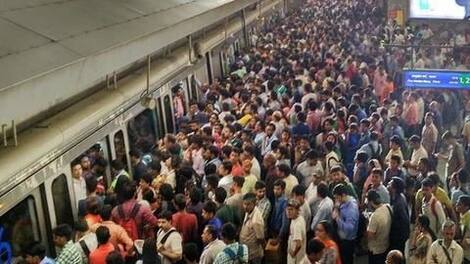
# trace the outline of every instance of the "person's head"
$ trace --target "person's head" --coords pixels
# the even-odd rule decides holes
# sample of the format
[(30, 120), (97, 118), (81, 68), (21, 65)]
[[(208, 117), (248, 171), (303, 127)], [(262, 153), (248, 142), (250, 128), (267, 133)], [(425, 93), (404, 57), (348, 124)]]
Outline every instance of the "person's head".
[(233, 193), (237, 193), (241, 192), (241, 190), (245, 181), (244, 177), (238, 176), (234, 177), (233, 178), (233, 183), (231, 187), (231, 192)]
[(426, 125), (431, 125), (433, 122), (433, 113), (431, 112), (427, 112), (425, 116), (425, 120), (424, 120)]
[(432, 179), (428, 178), (424, 178), (421, 184), (421, 189), (423, 193), (423, 194), (426, 198), (430, 198), (433, 193), (434, 192), (436, 187), (436, 184)]
[(338, 183), (344, 180), (343, 168), (339, 165), (334, 165), (330, 170), (330, 178), (332, 182), (337, 183)]
[(317, 239), (313, 239), (308, 242), (306, 251), (307, 255), (308, 260), (309, 258), (310, 263), (317, 263), (323, 256), (324, 251), (325, 247), (324, 243)]
[(289, 165), (285, 164), (280, 164), (278, 165), (277, 166), (277, 174), (279, 178), (285, 178), (289, 176), (291, 172)]
[(395, 135), (390, 138), (390, 142), (389, 144), (390, 148), (394, 150), (398, 150), (399, 149), (401, 145), (401, 140), (399, 136)]
[(431, 165), (429, 159), (425, 157), (424, 157), (419, 160), (417, 165), (418, 167), (418, 171), (423, 174), (424, 174), (424, 177), (431, 169)]
[(392, 250), (387, 254), (385, 264), (399, 264), (403, 263), (404, 259), (404, 257), (400, 250)]
[(299, 214), (300, 204), (297, 200), (293, 199), (289, 199), (287, 203), (286, 210), (286, 214), (288, 219), (295, 219), (297, 218)]
[(419, 215), (418, 216), (416, 222), (417, 228), (422, 231), (429, 231), (430, 229), (430, 221), (428, 217), (428, 216), (421, 214)]
[(176, 208), (178, 211), (182, 211), (185, 210), (186, 206), (186, 198), (183, 194), (179, 193), (180, 194), (175, 195), (174, 199), (174, 203)]
[(322, 199), (326, 198), (329, 194), (329, 190), (327, 184), (324, 182), (320, 182), (317, 186), (317, 193), (318, 197)]
[(390, 157), (389, 166), (390, 168), (394, 170), (397, 170), (399, 167), (401, 163), (401, 157), (398, 155), (393, 155)]
[(306, 156), (306, 160), (309, 166), (315, 166), (317, 164), (319, 157), (319, 155), (317, 151), (312, 150), (308, 152), (307, 152)]
[(183, 251), (183, 256), (187, 264), (188, 263), (194, 263), (198, 260), (199, 254), (198, 248), (196, 243), (192, 242), (191, 242), (184, 244)]
[(142, 155), (142, 152), (140, 150), (136, 149), (133, 149), (129, 151), (129, 155), (131, 160), (131, 163), (134, 165), (138, 163), (139, 162)]
[(417, 135), (412, 135), (409, 139), (409, 143), (411, 147), (415, 150), (419, 149), (421, 145), (421, 138)]
[(369, 204), (373, 207), (372, 208), (376, 209), (382, 205), (382, 202), (379, 194), (374, 190), (369, 190), (367, 194), (367, 198), (368, 204)]
[(167, 211), (163, 211), (163, 212), (159, 214), (158, 219), (158, 227), (165, 231), (165, 232), (172, 228), (171, 220), (172, 222), (172, 216), (171, 212)]
[(394, 195), (403, 193), (405, 190), (405, 183), (401, 178), (397, 177), (392, 177), (387, 186), (387, 188), (390, 194)]
[(91, 168), (91, 163), (89, 157), (87, 155), (83, 155), (80, 159), (80, 163), (82, 167), (83, 170), (90, 170)]
[(148, 264), (155, 263), (155, 259), (158, 258), (158, 253), (157, 251), (155, 238), (149, 238), (145, 240), (142, 247), (142, 264)]
[(215, 240), (218, 238), (218, 232), (215, 226), (211, 225), (206, 225), (203, 230), (202, 234), (201, 235), (202, 242), (206, 245)]
[(76, 161), (72, 163), (72, 177), (75, 179), (79, 179), (83, 176), (82, 175), (83, 172), (81, 163), (78, 161)]
[(383, 175), (383, 171), (379, 168), (374, 168), (373, 170), (372, 168), (371, 178), (371, 182), (374, 187), (379, 187), (382, 182)]
[(286, 187), (286, 183), (281, 179), (279, 179), (275, 181), (274, 184), (273, 192), (275, 197), (281, 197), (284, 193)]
[(267, 123), (265, 130), (266, 136), (271, 137), (274, 133), (276, 129), (275, 125), (273, 123), (269, 123), (268, 125)]
[(331, 239), (333, 235), (334, 229), (331, 223), (325, 220), (321, 220), (315, 227), (315, 237), (321, 239), (319, 240), (324, 240)]
[(451, 241), (454, 239), (456, 230), (456, 223), (450, 220), (446, 220), (442, 225), (442, 227), (441, 231), (444, 241)]
[(446, 131), (442, 136), (442, 141), (447, 145), (454, 145), (456, 142), (456, 140), (452, 133), (450, 131)]
[(112, 211), (113, 207), (111, 205), (107, 204), (104, 204), (100, 211), (100, 217), (101, 217), (103, 221), (109, 221), (111, 219)]
[(119, 251), (112, 251), (114, 252), (110, 252), (106, 258), (106, 264), (125, 264), (125, 260), (124, 259)]
[(251, 159), (246, 159), (242, 161), (242, 165), (245, 175), (249, 175), (251, 171), (252, 166), (252, 162)]
[(85, 180), (87, 192), (89, 194), (95, 193), (98, 185), (98, 181), (96, 176), (95, 175), (91, 175), (87, 177), (86, 178)]
[(125, 168), (125, 167), (122, 161), (118, 159), (116, 159), (111, 161), (111, 168), (114, 175), (118, 173)]
[(108, 228), (109, 227), (103, 226), (99, 226), (96, 230), (95, 234), (96, 234), (98, 245), (102, 245), (108, 243), (110, 236), (110, 232)]
[(203, 157), (206, 161), (209, 161), (219, 156), (219, 150), (216, 146), (212, 145), (204, 146)]
[(221, 231), (221, 235), (223, 240), (226, 244), (230, 244), (234, 242), (232, 241), (235, 241), (237, 237), (237, 230), (235, 226), (235, 225), (230, 222), (223, 224)]
[(46, 255), (46, 247), (41, 244), (42, 243), (35, 241), (37, 242), (33, 242), (25, 248), (25, 260), (27, 264), (38, 264), (43, 260)]
[(305, 194), (306, 188), (302, 185), (299, 184), (299, 185), (294, 186), (293, 190), (292, 188), (292, 195), (294, 199), (298, 201), (302, 206), (305, 201)]
[(97, 215), (101, 209), (101, 205), (98, 198), (94, 196), (89, 196), (91, 197), (86, 198), (86, 210), (87, 214)]
[(467, 212), (470, 208), (470, 196), (468, 195), (463, 195), (459, 197), (456, 204), (456, 211), (461, 214), (463, 214)]
[(146, 189), (147, 189), (151, 186), (153, 179), (153, 175), (149, 173), (145, 173), (140, 180), (140, 187), (145, 190)]
[(243, 207), (246, 214), (250, 214), (254, 209), (256, 205), (256, 195), (253, 193), (246, 193), (243, 197)]
[(254, 188), (255, 190), (256, 198), (259, 200), (263, 199), (266, 195), (266, 184), (262, 181), (257, 181), (255, 184)]
[(72, 239), (72, 233), (73, 231), (71, 227), (67, 224), (61, 224), (54, 228), (52, 232), (53, 234), (53, 240), (55, 245), (60, 248), (64, 247), (66, 243)]
[(231, 161), (229, 160), (225, 160), (225, 162), (224, 160), (220, 166), (219, 165), (218, 172), (220, 176), (224, 176), (230, 174), (232, 170), (232, 166), (233, 166)]
[(125, 201), (130, 200), (134, 198), (136, 193), (136, 187), (133, 181), (128, 183), (123, 185), (120, 189), (120, 193)]
[(214, 192), (215, 200), (219, 205), (225, 204), (224, 203), (227, 196), (227, 194), (226, 190), (222, 187), (217, 187)]
[(217, 206), (215, 202), (211, 201), (207, 201), (204, 205), (202, 210), (202, 214), (203, 218), (207, 221), (211, 220), (215, 215), (217, 210)]
[(339, 202), (340, 203), (344, 203), (346, 200), (348, 196), (348, 194), (346, 186), (343, 184), (337, 184), (333, 189), (333, 194), (335, 201)]

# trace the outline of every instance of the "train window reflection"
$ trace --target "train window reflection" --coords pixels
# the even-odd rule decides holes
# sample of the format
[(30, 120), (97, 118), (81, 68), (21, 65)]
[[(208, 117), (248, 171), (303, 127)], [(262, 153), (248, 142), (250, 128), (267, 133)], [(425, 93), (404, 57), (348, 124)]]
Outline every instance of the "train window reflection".
[[(29, 196), (5, 214), (0, 217), (0, 227), (3, 228), (3, 234), (2, 241), (6, 241), (9, 242), (12, 250), (13, 258), (13, 263), (16, 263), (18, 256), (19, 258), (21, 253), (32, 241), (41, 241), (36, 209), (33, 196)], [(3, 247), (3, 251), (0, 251), (1, 256), (0, 261), (2, 263), (6, 263), (3, 258), (6, 253)]]
[(66, 177), (63, 173), (55, 179), (52, 183), (52, 194), (55, 211), (57, 225), (66, 223), (72, 225), (73, 225), (74, 221), (72, 211), (71, 204)]
[(128, 122), (127, 129), (128, 127), (128, 135), (129, 139), (130, 149), (138, 149), (144, 153), (150, 153), (152, 148), (155, 143), (156, 138), (154, 114), (151, 110), (147, 109)]
[(128, 169), (128, 166), (126, 152), (125, 141), (123, 131), (122, 132), (121, 130), (114, 134), (114, 139), (115, 155), (116, 159), (121, 161), (124, 165), (127, 172)]
[(166, 95), (164, 98), (164, 105), (165, 115), (167, 130), (168, 133), (172, 133), (174, 132), (173, 123), (173, 116), (171, 106), (171, 100), (169, 95)]

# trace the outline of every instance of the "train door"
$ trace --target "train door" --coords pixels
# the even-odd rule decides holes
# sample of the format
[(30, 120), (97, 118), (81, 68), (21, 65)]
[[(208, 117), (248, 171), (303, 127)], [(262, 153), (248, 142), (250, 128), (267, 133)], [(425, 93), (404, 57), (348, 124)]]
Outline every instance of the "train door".
[[(22, 263), (22, 251), (26, 248), (33, 242), (38, 241), (47, 246), (49, 239), (46, 227), (46, 218), (44, 215), (44, 211), (45, 207), (40, 192), (40, 188), (36, 188), (18, 203), (14, 204), (12, 207), (2, 206), (0, 209), (0, 234), (2, 235), (0, 245), (0, 263)], [(8, 201), (3, 201), (1, 205), (9, 205)], [(15, 193), (16, 196), (23, 195), (20, 193)]]
[(111, 160), (117, 160), (121, 161), (127, 172), (130, 165), (130, 159), (128, 158), (129, 148), (127, 142), (127, 136), (125, 136), (125, 131), (123, 130), (118, 130), (109, 135), (110, 140), (110, 144)]
[(208, 79), (208, 83), (211, 84), (213, 83), (213, 75), (212, 62), (212, 58), (209, 51), (208, 53), (207, 51), (205, 55), (206, 69)]
[(167, 84), (160, 88), (161, 92), (159, 97), (157, 97), (157, 114), (161, 116), (164, 124), (166, 134), (167, 133), (174, 133), (176, 128), (174, 117), (175, 116), (173, 110), (174, 106), (173, 105), (174, 103), (172, 95), (171, 89), (169, 89)]
[(201, 83), (193, 73), (191, 76), (190, 74), (189, 80), (190, 84), (191, 98), (192, 101), (197, 101), (198, 99), (198, 91), (201, 85)]

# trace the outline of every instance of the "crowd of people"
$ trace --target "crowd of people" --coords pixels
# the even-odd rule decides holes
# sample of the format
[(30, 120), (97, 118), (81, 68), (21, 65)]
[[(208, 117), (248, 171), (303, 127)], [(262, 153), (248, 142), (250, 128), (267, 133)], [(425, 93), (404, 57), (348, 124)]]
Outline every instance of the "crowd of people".
[(35, 241), (23, 251), (27, 264), (198, 263), (202, 264), (261, 263), (297, 263), (352, 264), (358, 256), (367, 255), (369, 264), (398, 263), (470, 263), (470, 191), (469, 187), (470, 109), (469, 93), (464, 91), (408, 91), (400, 86), (399, 71), (414, 59), (425, 66), (458, 67), (469, 65), (468, 58), (446, 48), (432, 54), (426, 49), (419, 50), (413, 59), (402, 49), (384, 47), (382, 42), (403, 44), (429, 40), (432, 33), (428, 27), (404, 28), (384, 22), (384, 10), (374, 1), (309, 1), (300, 9), (288, 15), (273, 16), (250, 40), (252, 46), (240, 51), (229, 65), (231, 74), (201, 88), (199, 102), (189, 102), (189, 111), (185, 111), (184, 94), (176, 89), (174, 99), (178, 133), (166, 135), (155, 142), (151, 136), (135, 139), (129, 154), (132, 166), (128, 168), (124, 159), (109, 162), (113, 182), (103, 183), (108, 162), (100, 156), (99, 148), (93, 149), (72, 165), (74, 188), (80, 220), (72, 226), (60, 223), (52, 232), (54, 244), (59, 250), (55, 259), (47, 257), (45, 246)]

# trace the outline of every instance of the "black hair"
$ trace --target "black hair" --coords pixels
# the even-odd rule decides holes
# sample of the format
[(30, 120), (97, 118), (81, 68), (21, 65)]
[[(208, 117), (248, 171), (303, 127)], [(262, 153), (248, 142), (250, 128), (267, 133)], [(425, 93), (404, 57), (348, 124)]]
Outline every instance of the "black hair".
[(318, 254), (324, 250), (325, 246), (323, 242), (322, 242), (318, 239), (311, 239), (308, 243), (306, 250), (307, 255), (314, 254)]
[(213, 213), (215, 216), (215, 214), (217, 210), (217, 205), (212, 201), (208, 201), (204, 204), (203, 209), (203, 210), (207, 212), (208, 213)]
[(237, 235), (237, 230), (233, 223), (228, 222), (223, 225), (221, 231), (221, 236), (228, 241), (233, 241), (236, 239)]
[(333, 194), (336, 195), (344, 195), (348, 194), (346, 186), (342, 184), (338, 184), (334, 187), (333, 192)]
[(103, 221), (107, 221), (111, 219), (113, 207), (111, 205), (107, 204), (106, 204), (101, 208), (100, 213), (100, 217), (101, 217)]
[(256, 189), (254, 190), (258, 190), (261, 189), (266, 188), (266, 184), (262, 181), (260, 180), (256, 182), (254, 188)]
[(299, 184), (299, 185), (294, 186), (292, 190), (292, 194), (299, 196), (304, 196), (305, 194), (306, 188), (302, 185)]
[(246, 193), (243, 197), (243, 201), (255, 202), (256, 200), (256, 195), (253, 193)]
[[(111, 251), (106, 258), (106, 264), (125, 264), (125, 262), (120, 252), (116, 251)], [(155, 247), (155, 242), (153, 245), (154, 249)], [(145, 263), (144, 261), (144, 264), (146, 264), (149, 262)]]
[(110, 232), (108, 228), (109, 227), (104, 226), (100, 226), (95, 230), (97, 240), (99, 245), (101, 245), (106, 244), (109, 240), (110, 236)]
[(188, 242), (190, 243), (186, 243), (183, 247), (183, 254), (185, 258), (189, 261), (193, 262), (197, 260), (198, 260), (199, 254), (198, 248), (197, 244), (193, 242)]
[(286, 186), (286, 183), (281, 179), (277, 179), (274, 183), (275, 188), (276, 186), (281, 187), (282, 190), (285, 190)]
[(31, 243), (25, 248), (25, 254), (33, 257), (37, 256), (38, 257), (42, 260), (46, 255), (46, 247), (41, 244), (40, 242), (36, 241)]
[(158, 215), (159, 220), (160, 219), (164, 219), (171, 222), (172, 218), (172, 213), (170, 211), (166, 210), (162, 212)]
[(178, 210), (184, 210), (186, 206), (186, 200), (184, 195), (180, 193), (175, 195), (174, 200), (175, 205)]
[(226, 190), (222, 187), (219, 187), (215, 189), (214, 193), (215, 197), (215, 201), (221, 204), (223, 204), (227, 196), (227, 194)]
[(367, 194), (367, 200), (372, 203), (377, 205), (382, 203), (380, 202), (382, 202), (379, 194), (374, 190), (369, 190)]
[(317, 189), (317, 193), (319, 197), (324, 198), (328, 196), (329, 192), (328, 186), (324, 183), (322, 182), (318, 184)]
[(86, 177), (85, 181), (86, 185), (86, 189), (88, 193), (90, 193), (95, 192), (98, 185), (98, 181), (96, 176), (95, 175), (91, 175), (87, 177)]
[(233, 183), (235, 183), (238, 187), (242, 188), (245, 181), (244, 177), (239, 176), (235, 176), (234, 178), (233, 176)]
[(289, 165), (285, 164), (279, 164), (277, 167), (279, 171), (280, 171), (286, 175), (286, 177), (291, 173), (291, 169)]
[(65, 237), (67, 241), (71, 240), (73, 231), (69, 224), (61, 224), (59, 225), (53, 229), (53, 235), (60, 237)]

